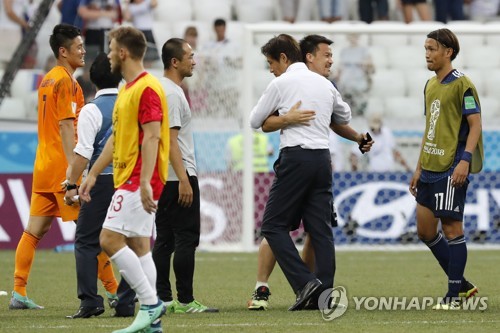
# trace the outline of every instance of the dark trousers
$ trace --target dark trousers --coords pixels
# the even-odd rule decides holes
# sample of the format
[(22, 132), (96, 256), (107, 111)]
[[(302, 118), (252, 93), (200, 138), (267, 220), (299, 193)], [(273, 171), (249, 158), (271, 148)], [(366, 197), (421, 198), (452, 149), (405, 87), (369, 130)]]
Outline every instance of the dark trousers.
[(182, 207), (178, 204), (179, 192), (179, 181), (167, 181), (159, 201), (155, 221), (157, 234), (153, 249), (153, 258), (157, 271), (157, 291), (159, 298), (163, 301), (171, 301), (173, 297), (169, 278), (171, 257), (174, 252), (173, 267), (176, 279), (176, 286), (179, 303), (189, 303), (194, 300), (193, 291), (193, 280), (195, 265), (195, 251), (199, 243), (200, 233), (200, 195), (197, 177), (191, 175), (189, 179), (193, 192), (193, 201), (191, 207)]
[(361, 20), (365, 22), (370, 23), (374, 20), (374, 12), (373, 3), (376, 2), (376, 11), (378, 19), (388, 19), (388, 14), (389, 8), (387, 0), (359, 0), (359, 15)]
[(101, 251), (99, 241), (99, 237), (106, 214), (114, 192), (113, 175), (101, 175), (97, 177), (96, 183), (90, 193), (92, 201), (82, 204), (77, 221), (75, 239), (75, 251), (78, 297), (81, 301), (81, 306), (90, 307), (103, 306), (103, 299), (97, 292), (98, 261), (97, 257)]
[[(304, 150), (299, 147), (283, 148), (275, 165), (276, 176), (272, 185), (263, 218), (262, 233), (267, 240), (280, 266), (292, 288), (296, 292), (303, 288), (307, 282), (317, 277), (322, 282), (325, 289), (333, 287), (334, 269), (334, 251), (333, 234), (331, 225), (332, 211), (332, 171), (329, 150)], [(305, 230), (309, 233), (315, 253), (316, 263), (315, 274), (311, 273), (302, 260), (289, 234), (290, 227), (302, 218)]]
[(463, 0), (434, 0), (435, 16), (435, 20), (445, 23), (447, 22), (449, 16), (453, 20), (464, 20), (465, 18), (463, 11)]
[(135, 299), (136, 293), (129, 285), (123, 277), (118, 286), (117, 295), (119, 299), (117, 305), (115, 309), (115, 316), (120, 317), (129, 317), (134, 316), (135, 312)]

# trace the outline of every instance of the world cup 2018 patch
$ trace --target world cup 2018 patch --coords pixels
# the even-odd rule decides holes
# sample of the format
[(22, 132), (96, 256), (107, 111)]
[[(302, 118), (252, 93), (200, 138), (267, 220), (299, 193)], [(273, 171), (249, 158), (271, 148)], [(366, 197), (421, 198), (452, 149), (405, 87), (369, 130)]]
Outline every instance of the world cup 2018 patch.
[(471, 109), (476, 109), (476, 104), (475, 100), (473, 96), (467, 96), (464, 98), (465, 108), (466, 109), (470, 110)]

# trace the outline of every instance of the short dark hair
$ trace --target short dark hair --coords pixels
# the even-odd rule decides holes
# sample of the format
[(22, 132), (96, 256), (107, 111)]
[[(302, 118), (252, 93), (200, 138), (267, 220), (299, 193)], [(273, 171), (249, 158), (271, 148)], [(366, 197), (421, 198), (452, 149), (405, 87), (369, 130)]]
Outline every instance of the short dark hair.
[(309, 53), (315, 55), (319, 44), (325, 44), (330, 45), (334, 42), (333, 41), (323, 36), (314, 34), (313, 35), (309, 35), (305, 37), (301, 40), (299, 44), (302, 56), (302, 61), (306, 63), (306, 55)]
[(214, 23), (214, 27), (221, 26), (226, 26), (226, 22), (225, 20), (221, 18), (216, 18), (218, 19), (215, 19)]
[(93, 62), (91, 66), (89, 71), (90, 75), (90, 80), (96, 85), (98, 89), (113, 88), (117, 88), (119, 83), (122, 79), (121, 73), (115, 73), (111, 71), (111, 65), (106, 53), (101, 52), (97, 56)]
[(121, 46), (126, 48), (130, 54), (132, 59), (139, 60), (143, 59), (146, 51), (147, 46), (146, 39), (143, 33), (139, 30), (133, 27), (127, 26), (122, 26), (114, 29), (109, 32), (109, 40), (115, 39), (117, 43)]
[(446, 28), (441, 28), (443, 29), (438, 29), (431, 32), (427, 35), (427, 37), (435, 40), (446, 48), (451, 48), (453, 51), (451, 58), (452, 62), (456, 57), (460, 50), (459, 42), (457, 36), (450, 30)]
[(300, 48), (298, 42), (291, 36), (287, 34), (281, 34), (270, 39), (261, 49), (262, 54), (275, 60), (279, 62), (280, 54), (284, 53), (291, 62), (293, 63), (302, 61)]
[(58, 58), (59, 54), (59, 48), (62, 47), (69, 49), (75, 37), (81, 36), (81, 32), (79, 28), (71, 25), (62, 23), (55, 26), (51, 35), (49, 41), (50, 46), (55, 57)]
[(178, 38), (171, 38), (165, 42), (162, 48), (162, 52), (161, 56), (164, 67), (164, 69), (169, 69), (171, 65), (171, 60), (174, 58), (179, 60), (183, 60), (182, 59), (185, 53), (183, 47), (184, 44), (187, 43), (184, 39)]

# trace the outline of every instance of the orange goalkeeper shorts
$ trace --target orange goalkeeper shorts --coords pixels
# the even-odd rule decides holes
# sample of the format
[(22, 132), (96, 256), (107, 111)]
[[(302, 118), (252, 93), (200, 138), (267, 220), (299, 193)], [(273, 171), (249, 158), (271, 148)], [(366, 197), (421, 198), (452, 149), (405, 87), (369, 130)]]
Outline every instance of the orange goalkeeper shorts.
[(57, 192), (53, 193), (47, 192), (32, 192), (31, 200), (30, 215), (33, 216), (48, 216), (61, 217), (64, 222), (76, 221), (78, 217), (80, 207), (78, 204), (74, 204), (71, 206), (65, 205), (64, 200), (65, 192)]

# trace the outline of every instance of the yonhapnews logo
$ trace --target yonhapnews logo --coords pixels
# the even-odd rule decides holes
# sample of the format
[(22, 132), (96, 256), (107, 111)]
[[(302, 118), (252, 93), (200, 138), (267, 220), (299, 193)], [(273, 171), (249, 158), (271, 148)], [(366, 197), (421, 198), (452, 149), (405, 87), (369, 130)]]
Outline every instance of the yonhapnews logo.
[[(350, 308), (357, 311), (361, 310), (370, 311), (418, 311), (430, 309), (435, 305), (443, 302), (443, 297), (417, 297), (395, 296), (380, 297), (368, 296), (358, 297), (354, 295), (351, 299), (354, 306)], [(318, 299), (318, 307), (324, 320), (329, 321), (333, 320), (343, 315), (348, 310), (349, 301), (345, 287), (340, 286), (333, 288), (329, 288), (323, 291)], [(460, 308), (453, 311), (485, 311), (488, 307), (488, 297), (485, 296), (481, 297), (475, 297), (460, 300)]]

